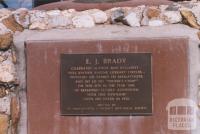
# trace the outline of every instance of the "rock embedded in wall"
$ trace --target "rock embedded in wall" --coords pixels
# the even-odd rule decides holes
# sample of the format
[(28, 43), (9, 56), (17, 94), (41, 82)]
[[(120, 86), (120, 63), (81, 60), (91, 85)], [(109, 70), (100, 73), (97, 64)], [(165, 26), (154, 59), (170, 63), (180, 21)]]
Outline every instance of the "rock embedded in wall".
[(72, 22), (75, 28), (90, 28), (95, 26), (95, 23), (93, 19), (90, 15), (84, 14), (80, 15), (79, 15), (72, 18)]
[(138, 15), (134, 12), (133, 12), (129, 14), (124, 18), (124, 21), (126, 22), (123, 22), (132, 27), (136, 26), (134, 27), (139, 27), (140, 25), (140, 18), (136, 16)]
[(12, 31), (5, 26), (1, 21), (0, 23), (0, 35), (1, 35), (11, 32), (12, 34)]
[(45, 11), (34, 10), (30, 10), (29, 12), (30, 18), (30, 23), (39, 22), (47, 22), (48, 18), (48, 17)]
[(146, 14), (148, 18), (149, 19), (158, 18), (159, 17), (161, 13), (160, 9), (157, 8), (159, 7), (149, 7), (146, 12)]
[(198, 25), (200, 25), (200, 4), (195, 5), (197, 6), (192, 7), (192, 9), (191, 10), (195, 17), (197, 21)]
[(47, 30), (48, 29), (47, 24), (38, 22), (35, 22), (31, 24), (29, 28), (31, 30)]
[(11, 99), (9, 95), (7, 96), (2, 97), (4, 98), (0, 98), (0, 113), (7, 114), (5, 115), (10, 115), (10, 103)]
[(21, 9), (17, 9), (17, 10), (13, 12), (14, 16), (14, 17), (17, 22), (18, 23), (25, 28), (28, 28), (30, 24), (30, 19), (29, 10), (24, 8), (19, 8)]
[(72, 23), (70, 17), (68, 17), (62, 14), (63, 13), (59, 10), (51, 10), (53, 11), (48, 11), (47, 14), (49, 19), (48, 20), (48, 27), (53, 28), (62, 28), (62, 27), (64, 28), (70, 26)]
[(182, 17), (179, 11), (164, 11), (162, 15), (163, 19), (169, 24), (173, 24), (180, 23), (182, 21)]
[(0, 34), (0, 49), (3, 50), (8, 49), (11, 45), (13, 41), (13, 35), (10, 33), (6, 33), (4, 34)]
[(0, 78), (0, 83), (16, 83), (17, 80), (16, 75), (16, 71), (14, 63), (10, 60), (6, 60), (1, 63), (0, 64), (0, 75), (1, 73)]
[(200, 29), (200, 25), (198, 24), (196, 19), (193, 13), (191, 12), (193, 11), (185, 10), (181, 10), (181, 14), (183, 17), (183, 22), (189, 25), (194, 28), (199, 29)]
[(9, 17), (2, 20), (2, 23), (9, 29), (14, 32), (18, 31), (22, 32), (24, 29), (20, 24), (19, 25), (12, 14), (10, 17), (9, 15)]
[[(174, 14), (176, 15), (173, 14), (177, 12), (166, 11), (165, 9), (161, 9), (157, 6), (151, 6), (149, 7), (148, 7), (144, 10), (143, 15), (144, 16), (141, 22), (143, 24), (141, 25), (147, 26), (145, 25), (150, 26), (161, 26), (163, 25), (176, 23), (180, 22), (181, 18), (182, 18), (180, 14), (176, 13), (178, 14)], [(180, 16), (177, 16), (178, 15)]]
[(11, 113), (11, 123), (12, 125), (11, 130), (12, 134), (16, 134), (17, 130), (17, 126), (20, 118), (20, 104), (19, 100), (17, 96), (13, 96), (11, 99), (11, 103), (10, 107)]
[(2, 62), (6, 59), (4, 57), (0, 55), (0, 62)]
[(7, 134), (8, 133), (9, 123), (9, 116), (7, 115), (0, 114), (0, 134)]
[(0, 20), (1, 20), (10, 16), (11, 14), (12, 16), (12, 11), (9, 10), (5, 8), (1, 8), (3, 9), (0, 9)]
[(81, 13), (85, 13), (91, 16), (96, 24), (102, 24), (106, 22), (107, 22), (108, 18), (106, 13), (104, 11), (97, 9), (91, 9), (89, 10), (84, 11)]
[(71, 19), (73, 16), (73, 15), (76, 11), (75, 10), (71, 12), (70, 10), (65, 10), (61, 11), (61, 12), (63, 16)]
[(29, 29), (34, 30), (43, 30), (48, 29), (48, 16), (45, 11), (31, 10), (33, 11), (29, 11), (30, 19), (30, 24)]
[(170, 9), (168, 5), (163, 5), (161, 6), (154, 6), (146, 8), (144, 12), (143, 11), (143, 16), (144, 16), (141, 23), (142, 23), (142, 25), (156, 26), (160, 26), (168, 24), (172, 24), (181, 23), (182, 21), (182, 17), (180, 13), (181, 12), (176, 10)]
[(0, 98), (1, 98), (5, 97), (8, 93), (9, 92), (7, 88), (4, 86), (0, 86)]
[(112, 8), (110, 9), (105, 11), (108, 17), (108, 22), (109, 20), (110, 24), (114, 24), (118, 23), (119, 25), (119, 23), (127, 25), (133, 27), (137, 27), (141, 25), (140, 22), (142, 18), (143, 10), (145, 9), (145, 5), (140, 5), (142, 6), (132, 7), (118, 7)]
[(5, 50), (9, 48), (12, 42), (13, 38), (11, 31), (11, 30), (8, 29), (4, 24), (0, 22), (0, 50)]
[(141, 26), (140, 22), (141, 22), (143, 15), (143, 14), (145, 7), (144, 5), (140, 6), (137, 7), (133, 8), (132, 8), (128, 10), (126, 10), (126, 15), (124, 19), (124, 24), (128, 24), (126, 25), (133, 27), (137, 27)]
[(15, 51), (12, 46), (11, 48), (5, 51), (0, 51), (0, 63), (2, 63), (4, 61), (9, 60), (13, 62), (15, 64), (17, 59), (16, 58)]
[(118, 22), (123, 22), (124, 21), (125, 13), (123, 10), (124, 9), (119, 8), (119, 9), (112, 11), (111, 14), (110, 19), (111, 17), (110, 21), (111, 19), (111, 24), (120, 23)]

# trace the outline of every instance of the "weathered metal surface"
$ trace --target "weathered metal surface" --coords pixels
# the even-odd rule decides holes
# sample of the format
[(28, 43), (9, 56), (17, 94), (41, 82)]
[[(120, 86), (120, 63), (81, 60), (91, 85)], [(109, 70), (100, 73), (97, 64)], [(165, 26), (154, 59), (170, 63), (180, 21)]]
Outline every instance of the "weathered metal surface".
[(119, 53), (117, 54), (61, 54), (61, 114), (64, 115), (152, 115), (152, 92), (151, 69), (151, 53)]
[[(92, 134), (153, 134), (157, 133), (174, 134), (189, 134), (193, 131), (184, 131), (182, 130), (176, 131), (168, 129), (168, 113), (166, 109), (169, 102), (177, 98), (188, 98), (189, 89), (188, 88), (188, 39), (182, 38), (173, 39), (168, 38), (164, 39), (144, 39), (122, 40), (108, 40), (86, 41), (82, 40), (72, 41), (39, 41), (27, 42), (26, 48), (27, 62), (27, 81), (28, 103), (28, 134)], [(91, 116), (61, 116), (60, 105), (60, 54), (64, 53), (66, 54), (99, 53), (152, 53), (152, 66), (153, 112), (152, 116), (97, 116), (99, 117)]]

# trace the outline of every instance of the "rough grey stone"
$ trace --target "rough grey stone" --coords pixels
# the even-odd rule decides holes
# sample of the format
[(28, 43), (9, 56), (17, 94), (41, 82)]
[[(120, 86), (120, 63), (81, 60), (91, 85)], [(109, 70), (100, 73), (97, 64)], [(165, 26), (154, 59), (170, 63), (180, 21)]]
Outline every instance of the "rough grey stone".
[(97, 9), (93, 9), (85, 11), (88, 12), (89, 15), (93, 17), (95, 23), (98, 24), (102, 24), (106, 22), (107, 22), (108, 18), (106, 13), (101, 10)]
[(0, 64), (0, 75), (1, 73), (0, 78), (0, 82), (3, 83), (15, 83), (16, 81), (16, 72), (14, 63), (10, 60), (6, 60), (1, 63)]
[(74, 27), (79, 28), (90, 28), (95, 26), (95, 23), (93, 19), (90, 15), (84, 14), (80, 15), (79, 15), (72, 18), (72, 22), (74, 26)]
[(29, 13), (28, 15), (29, 10), (25, 8), (22, 8), (18, 9), (15, 11), (13, 13), (16, 21), (25, 28), (29, 28), (28, 27), (30, 24), (30, 18)]
[(133, 12), (131, 13), (124, 18), (125, 24), (126, 22), (129, 26), (134, 27), (136, 26), (137, 27), (141, 26), (140, 25), (140, 20), (141, 22), (140, 17), (139, 18), (135, 12)]
[(123, 10), (121, 9), (117, 9), (119, 10), (114, 10), (111, 14), (111, 23), (114, 23), (112, 24), (119, 22), (123, 22), (124, 20), (125, 14)]
[(64, 16), (60, 10), (51, 10), (53, 11), (48, 11), (47, 14), (49, 19), (48, 20), (48, 27), (51, 28), (55, 28), (68, 27), (69, 25), (73, 25), (72, 24), (71, 18), (66, 16), (65, 14)]
[(0, 98), (0, 113), (4, 113), (8, 115), (10, 115), (10, 102), (11, 100), (9, 96), (4, 96), (6, 97)]
[(164, 11), (162, 15), (163, 15), (163, 19), (168, 23), (173, 24), (178, 23), (182, 21), (182, 17), (180, 13), (180, 11)]

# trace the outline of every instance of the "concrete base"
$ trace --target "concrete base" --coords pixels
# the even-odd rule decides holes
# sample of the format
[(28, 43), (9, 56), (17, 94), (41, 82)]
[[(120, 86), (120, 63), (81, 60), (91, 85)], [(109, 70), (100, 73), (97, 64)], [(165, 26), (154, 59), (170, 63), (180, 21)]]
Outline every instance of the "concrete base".
[[(18, 62), (17, 66), (20, 84), (21, 91), (22, 93), (21, 99), (25, 101), (21, 101), (24, 109), (22, 109), (22, 117), (20, 123), (19, 130), (19, 134), (26, 134), (27, 127), (27, 123), (26, 102), (26, 95), (24, 94), (26, 91), (26, 68), (24, 48), (24, 43), (28, 41), (40, 41), (63, 40), (61, 41), (69, 40), (73, 41), (82, 40), (105, 40), (114, 39), (118, 40), (123, 39), (136, 39), (141, 38), (146, 39), (159, 38), (176, 38), (185, 37), (189, 39), (189, 64), (190, 62), (189, 69), (189, 85), (188, 89), (190, 97), (198, 103), (198, 82), (200, 71), (200, 64), (199, 45), (200, 43), (197, 34), (198, 30), (193, 29), (184, 25), (178, 24), (176, 25), (170, 25), (159, 27), (150, 27), (132, 28), (124, 26), (114, 25), (110, 26), (112, 25), (97, 26), (93, 28), (87, 29), (69, 29), (63, 30), (57, 29), (42, 31), (34, 31), (26, 30), (21, 33), (16, 33), (14, 39), (14, 43), (17, 49), (18, 58)], [(200, 126), (200, 122), (199, 120), (197, 126)], [(159, 133), (165, 133), (164, 131)], [(197, 134), (195, 131), (193, 134)]]

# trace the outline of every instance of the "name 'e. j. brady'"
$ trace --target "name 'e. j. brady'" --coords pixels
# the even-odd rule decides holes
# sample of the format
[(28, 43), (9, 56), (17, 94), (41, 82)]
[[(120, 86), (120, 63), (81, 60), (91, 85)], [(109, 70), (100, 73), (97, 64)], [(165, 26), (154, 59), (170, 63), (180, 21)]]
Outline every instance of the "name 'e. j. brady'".
[(103, 64), (125, 64), (126, 62), (126, 58), (106, 58), (100, 59), (96, 58), (91, 60), (92, 59), (86, 58), (85, 62), (87, 65), (96, 64), (94, 65)]

